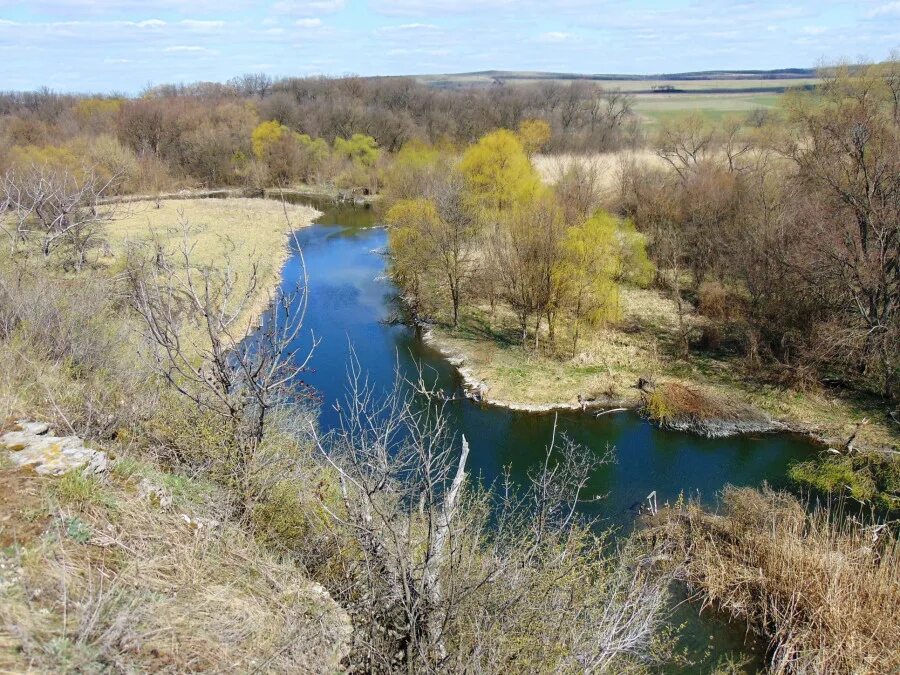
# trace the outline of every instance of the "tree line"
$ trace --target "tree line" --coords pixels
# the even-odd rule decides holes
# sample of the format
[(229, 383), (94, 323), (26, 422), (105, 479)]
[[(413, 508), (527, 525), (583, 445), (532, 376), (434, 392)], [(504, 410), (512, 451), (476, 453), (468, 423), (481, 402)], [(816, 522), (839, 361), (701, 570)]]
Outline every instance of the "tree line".
[(213, 187), (318, 181), (336, 182), (346, 187), (373, 187), (373, 174), (340, 163), (341, 151), (327, 157), (320, 146), (295, 145), (291, 133), (270, 149), (265, 162), (254, 151), (251, 136), (259, 124), (273, 122), (299, 136), (334, 146), (339, 138), (369, 137), (383, 151), (393, 153), (410, 141), (468, 143), (499, 127), (516, 128), (524, 119), (543, 118), (554, 130), (551, 150), (610, 150), (635, 141), (639, 131), (630, 96), (580, 81), (569, 86), (552, 83), (533, 87), (499, 86), (483, 90), (439, 90), (406, 78), (289, 78), (275, 81), (263, 75), (247, 75), (223, 84), (164, 85), (146, 90), (139, 97), (62, 95), (49, 91), (0, 93), (0, 171), (19, 166), (50, 162), (76, 164), (85, 162), (118, 168), (125, 176), (120, 191), (145, 193), (181, 187)]

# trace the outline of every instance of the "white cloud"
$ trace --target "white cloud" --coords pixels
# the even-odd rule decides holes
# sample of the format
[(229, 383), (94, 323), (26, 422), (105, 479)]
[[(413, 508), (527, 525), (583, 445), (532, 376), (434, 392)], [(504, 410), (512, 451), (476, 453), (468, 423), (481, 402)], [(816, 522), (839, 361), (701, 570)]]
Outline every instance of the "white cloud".
[(867, 18), (875, 18), (887, 16), (900, 16), (900, 0), (896, 0), (894, 1), (885, 3), (875, 7), (866, 13)]
[(538, 38), (538, 41), (544, 43), (561, 43), (569, 41), (573, 38), (572, 34), (567, 32), (553, 31), (542, 33)]
[(307, 15), (337, 12), (345, 8), (345, 0), (281, 0), (271, 5), (271, 11), (279, 14), (298, 15), (302, 16)]
[(186, 19), (179, 22), (180, 25), (190, 30), (203, 33), (210, 32), (214, 32), (220, 30), (226, 26), (225, 22), (221, 20), (202, 20)]
[(192, 53), (213, 54), (218, 54), (217, 51), (205, 47), (194, 45), (176, 45), (167, 47), (162, 50), (167, 53)]
[(299, 27), (308, 29), (321, 27), (323, 25), (321, 19), (315, 18), (307, 18), (303, 19), (300, 19), (295, 22), (295, 25)]

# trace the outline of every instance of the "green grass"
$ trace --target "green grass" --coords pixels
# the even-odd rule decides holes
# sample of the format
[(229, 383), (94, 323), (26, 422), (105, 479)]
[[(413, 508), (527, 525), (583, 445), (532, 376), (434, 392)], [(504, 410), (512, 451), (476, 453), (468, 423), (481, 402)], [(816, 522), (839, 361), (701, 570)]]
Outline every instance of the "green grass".
[(61, 477), (55, 485), (54, 494), (61, 502), (81, 510), (91, 506), (98, 506), (114, 510), (116, 503), (111, 493), (95, 476), (87, 475), (78, 469), (68, 472)]
[(745, 114), (757, 109), (771, 110), (777, 108), (780, 98), (779, 94), (763, 93), (741, 94), (653, 94), (636, 96), (634, 108), (636, 113), (650, 124), (658, 124), (667, 119), (697, 111), (710, 122), (716, 122), (729, 115)]

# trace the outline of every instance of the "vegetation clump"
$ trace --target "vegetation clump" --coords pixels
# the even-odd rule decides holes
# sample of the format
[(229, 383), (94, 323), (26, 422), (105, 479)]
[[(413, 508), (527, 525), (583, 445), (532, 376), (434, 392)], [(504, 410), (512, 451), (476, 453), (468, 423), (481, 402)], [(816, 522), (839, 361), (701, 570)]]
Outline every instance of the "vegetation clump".
[(662, 426), (674, 429), (691, 430), (710, 436), (729, 435), (742, 431), (767, 431), (777, 427), (766, 416), (750, 407), (678, 382), (666, 382), (650, 387), (650, 391), (643, 394), (644, 409), (648, 417)]
[(848, 518), (840, 507), (816, 505), (809, 510), (793, 496), (764, 489), (727, 487), (722, 496), (723, 513), (709, 513), (692, 504), (659, 512), (659, 525), (647, 535), (667, 540), (676, 559), (684, 562), (678, 573), (699, 595), (705, 603), (746, 621), (751, 628), (769, 641), (768, 660), (772, 673), (829, 672), (891, 672), (900, 668), (900, 656), (895, 646), (900, 638), (900, 573), (896, 532), (888, 525)]

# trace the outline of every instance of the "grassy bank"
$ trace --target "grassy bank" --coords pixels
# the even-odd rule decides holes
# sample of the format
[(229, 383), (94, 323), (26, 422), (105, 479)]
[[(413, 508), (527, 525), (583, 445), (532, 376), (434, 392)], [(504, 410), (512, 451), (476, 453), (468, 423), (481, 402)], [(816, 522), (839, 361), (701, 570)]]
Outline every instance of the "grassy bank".
[(310, 582), (300, 567), (268, 551), (230, 518), (229, 494), (220, 487), (196, 476), (170, 472), (131, 455), (118, 458), (109, 476), (102, 480), (72, 472), (61, 479), (43, 478), (0, 467), (0, 643), (0, 672), (249, 672), (259, 668), (269, 671), (336, 672), (349, 646), (351, 620), (320, 585)]
[[(891, 448), (900, 443), (897, 424), (892, 424), (876, 401), (838, 391), (824, 389), (801, 391), (766, 382), (765, 373), (752, 372), (740, 357), (693, 350), (684, 358), (678, 353), (679, 323), (676, 303), (657, 290), (623, 286), (620, 295), (621, 321), (590, 332), (581, 340), (574, 358), (566, 335), (558, 335), (555, 348), (544, 348), (538, 352), (522, 349), (520, 333), (513, 315), (499, 307), (493, 315), (485, 305), (468, 308), (463, 314), (459, 331), (438, 325), (431, 333), (432, 345), (458, 361), (468, 379), (481, 387), (484, 398), (500, 405), (524, 408), (579, 407), (579, 395), (606, 407), (640, 407), (644, 398), (637, 386), (639, 378), (682, 385), (706, 393), (711, 397), (761, 412), (792, 429), (808, 432), (819, 438), (836, 443), (845, 441), (864, 418), (870, 421), (860, 429), (856, 445), (862, 448)], [(702, 327), (704, 318), (690, 310), (684, 316), (685, 325), (694, 332)]]
[[(127, 248), (154, 240), (170, 253), (181, 247), (186, 221), (193, 265), (220, 265), (228, 255), (238, 284), (247, 278), (253, 259), (262, 260), (255, 312), (263, 310), (287, 253), (287, 226), (282, 204), (261, 200), (187, 200), (123, 205), (105, 233), (110, 245), (97, 262), (75, 275), (37, 257), (0, 258), (0, 432), (12, 430), (16, 419), (41, 419), (61, 433), (76, 434), (111, 457), (111, 470), (99, 477), (70, 473), (57, 480), (9, 467), (4, 449), (0, 453), (0, 668), (4, 672), (158, 672), (253, 670), (336, 672), (350, 647), (350, 618), (295, 560), (277, 553), (236, 515), (236, 497), (223, 473), (225, 431), (201, 410), (180, 401), (161, 385), (139, 344), (140, 326), (127, 301), (120, 274)], [(307, 225), (317, 213), (312, 208), (288, 206), (291, 228)], [(265, 529), (268, 518), (254, 514), (258, 526)]]
[(257, 265), (257, 287), (254, 300), (248, 307), (242, 322), (252, 322), (266, 309), (272, 292), (279, 282), (281, 269), (290, 255), (288, 239), (291, 231), (308, 225), (320, 214), (311, 207), (281, 203), (273, 200), (246, 198), (223, 199), (177, 199), (161, 201), (158, 206), (153, 202), (138, 202), (121, 205), (108, 233), (112, 257), (100, 261), (112, 268), (121, 263), (129, 246), (159, 242), (168, 254), (177, 254), (186, 242), (190, 249), (192, 265), (230, 266), (235, 278), (235, 294), (239, 297), (246, 289), (253, 265)]

